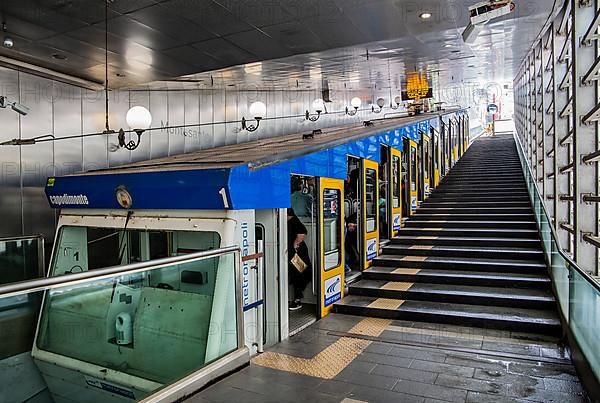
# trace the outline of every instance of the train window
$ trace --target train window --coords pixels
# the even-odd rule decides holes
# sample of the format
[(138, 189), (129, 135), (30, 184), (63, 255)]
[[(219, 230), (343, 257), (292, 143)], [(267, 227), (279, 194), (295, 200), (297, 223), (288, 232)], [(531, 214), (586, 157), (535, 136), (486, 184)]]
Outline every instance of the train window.
[(377, 174), (375, 169), (371, 169), (367, 168), (366, 171), (365, 182), (366, 186), (365, 190), (366, 198), (365, 202), (366, 208), (366, 232), (374, 232), (377, 228), (376, 224), (377, 214), (377, 201), (376, 194)]
[(416, 190), (417, 174), (417, 151), (415, 147), (411, 147), (410, 150), (410, 158), (411, 170), (410, 174), (411, 188), (412, 191)]
[(341, 248), (342, 230), (342, 223), (340, 215), (341, 192), (337, 189), (331, 189), (325, 188), (323, 191), (323, 206), (324, 254), (325, 270), (329, 270), (338, 267), (341, 262), (341, 256), (340, 252)]
[(220, 246), (220, 236), (217, 232), (199, 231), (151, 231), (131, 229), (72, 226), (61, 226), (59, 233), (59, 238), (54, 255), (51, 273), (54, 276), (86, 271), (107, 267), (122, 265), (217, 248)]
[(393, 208), (397, 208), (400, 207), (400, 189), (401, 185), (400, 184), (401, 162), (399, 156), (393, 156), (392, 163), (392, 198)]

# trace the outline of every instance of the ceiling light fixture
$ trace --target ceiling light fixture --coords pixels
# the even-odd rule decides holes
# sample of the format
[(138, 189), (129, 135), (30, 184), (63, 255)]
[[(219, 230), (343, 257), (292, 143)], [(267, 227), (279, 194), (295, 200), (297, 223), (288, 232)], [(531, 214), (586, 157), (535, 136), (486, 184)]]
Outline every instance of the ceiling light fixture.
[(362, 103), (361, 99), (357, 97), (355, 97), (351, 99), (351, 106), (355, 109), (352, 111), (351, 112), (347, 106), (345, 112), (345, 113), (350, 116), (353, 116), (357, 114), (358, 110)]
[(253, 132), (257, 130), (260, 124), (260, 120), (264, 118), (266, 114), (266, 105), (260, 101), (256, 101), (250, 105), (249, 110), (250, 115), (253, 117), (256, 122), (256, 125), (248, 125), (245, 117), (242, 117), (242, 122), (241, 120), (243, 130), (247, 130), (249, 132)]
[(134, 106), (126, 113), (126, 119), (128, 126), (137, 134), (137, 142), (130, 140), (129, 142), (125, 143), (125, 133), (122, 127), (119, 131), (118, 138), (120, 147), (123, 147), (131, 151), (135, 150), (139, 146), (143, 132), (150, 127), (152, 120), (151, 112), (143, 106)]
[(14, 42), (12, 38), (7, 34), (7, 25), (4, 19), (4, 17), (2, 23), (2, 28), (5, 35), (4, 38), (3, 42), (3, 46), (7, 48), (11, 48), (14, 46)]
[(424, 12), (420, 14), (419, 17), (420, 18), (424, 20), (429, 19), (432, 17), (432, 14), (428, 12)]
[(313, 103), (313, 107), (316, 113), (316, 117), (315, 115), (311, 116), (309, 112), (309, 110), (306, 110), (305, 118), (310, 121), (313, 122), (317, 121), (324, 110), (324, 102), (322, 99), (318, 98), (319, 99), (315, 99)]
[(391, 104), (390, 103), (390, 108), (394, 110), (398, 109), (401, 103), (401, 98), (400, 96), (396, 96), (394, 99), (394, 101), (395, 105)]
[(378, 98), (376, 102), (376, 104), (378, 107), (377, 111), (375, 108), (375, 105), (372, 105), (372, 112), (375, 113), (380, 113), (382, 110), (385, 103), (385, 102), (384, 98)]

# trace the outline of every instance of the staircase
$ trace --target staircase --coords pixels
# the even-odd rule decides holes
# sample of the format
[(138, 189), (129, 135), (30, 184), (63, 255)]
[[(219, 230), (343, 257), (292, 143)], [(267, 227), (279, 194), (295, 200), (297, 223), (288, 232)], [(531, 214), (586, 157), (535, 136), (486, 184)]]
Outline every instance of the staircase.
[(560, 325), (535, 221), (512, 134), (493, 137), (485, 137), (475, 141), (434, 192), (406, 222), (405, 227), (383, 249), (383, 253), (374, 260), (372, 267), (362, 273), (362, 279), (350, 285), (349, 294), (333, 308), (339, 313), (417, 321), (423, 321), (549, 334), (560, 334)]

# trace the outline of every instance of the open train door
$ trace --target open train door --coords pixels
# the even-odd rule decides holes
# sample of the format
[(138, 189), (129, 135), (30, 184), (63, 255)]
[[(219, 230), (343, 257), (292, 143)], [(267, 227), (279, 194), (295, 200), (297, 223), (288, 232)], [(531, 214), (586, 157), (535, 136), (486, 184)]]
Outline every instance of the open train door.
[(433, 166), (433, 188), (437, 188), (440, 182), (440, 172), (441, 160), (440, 141), (440, 137), (439, 133), (436, 129), (432, 127), (430, 132), (432, 140)]
[(334, 303), (343, 297), (344, 285), (344, 181), (336, 179), (318, 178), (319, 198), (319, 252), (320, 260), (319, 264), (320, 292), (320, 317), (326, 316), (331, 310)]
[(418, 204), (418, 193), (419, 173), (418, 169), (419, 165), (418, 148), (418, 143), (410, 139), (409, 144), (409, 174), (410, 196), (410, 204), (411, 214), (417, 210)]
[(402, 215), (401, 193), (402, 189), (401, 160), (401, 151), (390, 146), (390, 161), (389, 168), (391, 171), (389, 175), (391, 179), (391, 218), (390, 222), (392, 223), (392, 236), (396, 236), (401, 227)]
[(379, 164), (373, 161), (362, 159), (361, 164), (362, 169), (361, 196), (362, 205), (360, 210), (361, 222), (360, 228), (362, 233), (363, 251), (362, 256), (363, 262), (362, 269), (370, 267), (372, 260), (377, 256), (379, 247), (378, 214), (378, 206), (379, 202), (378, 189), (378, 172)]

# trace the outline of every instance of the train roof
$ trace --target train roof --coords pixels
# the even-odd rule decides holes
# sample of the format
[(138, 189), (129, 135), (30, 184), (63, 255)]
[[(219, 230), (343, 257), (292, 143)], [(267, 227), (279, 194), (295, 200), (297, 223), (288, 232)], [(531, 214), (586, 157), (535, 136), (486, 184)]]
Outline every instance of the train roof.
[(50, 205), (56, 208), (119, 208), (115, 196), (115, 188), (127, 189), (129, 193), (135, 193), (133, 208), (142, 209), (175, 209), (272, 208), (289, 206), (289, 178), (291, 174), (299, 174), (344, 179), (347, 174), (347, 154), (379, 161), (380, 143), (402, 149), (402, 137), (418, 139), (418, 130), (427, 131), (431, 120), (435, 120), (441, 116), (463, 111), (459, 108), (410, 116), (374, 120), (367, 126), (362, 123), (327, 128), (310, 138), (303, 136), (306, 132), (253, 141), (138, 162), (115, 167), (84, 172), (48, 179), (46, 190)]
[(392, 118), (371, 120), (372, 126), (365, 126), (362, 121), (352, 125), (345, 125), (323, 129), (321, 134), (317, 134), (312, 138), (303, 139), (302, 135), (312, 132), (304, 132), (264, 139), (259, 139), (238, 144), (227, 145), (188, 153), (142, 161), (105, 169), (101, 169), (73, 174), (74, 175), (88, 175), (114, 173), (141, 172), (187, 169), (203, 169), (226, 168), (246, 164), (255, 169), (271, 164), (291, 159), (353, 141), (386, 131), (408, 126), (440, 116), (458, 111), (458, 109)]

